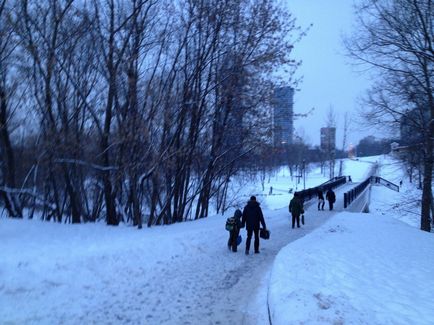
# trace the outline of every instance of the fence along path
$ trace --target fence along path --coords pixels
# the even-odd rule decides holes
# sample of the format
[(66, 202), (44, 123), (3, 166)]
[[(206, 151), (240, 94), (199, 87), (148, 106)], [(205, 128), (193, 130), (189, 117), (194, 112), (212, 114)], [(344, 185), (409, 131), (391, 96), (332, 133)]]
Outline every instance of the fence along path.
[(359, 184), (358, 183), (355, 187), (344, 193), (344, 208), (346, 208), (350, 206), (352, 202), (354, 202), (365, 190), (365, 189), (374, 184), (383, 185), (392, 190), (399, 192), (399, 186), (383, 178), (376, 176), (370, 176), (364, 181)]

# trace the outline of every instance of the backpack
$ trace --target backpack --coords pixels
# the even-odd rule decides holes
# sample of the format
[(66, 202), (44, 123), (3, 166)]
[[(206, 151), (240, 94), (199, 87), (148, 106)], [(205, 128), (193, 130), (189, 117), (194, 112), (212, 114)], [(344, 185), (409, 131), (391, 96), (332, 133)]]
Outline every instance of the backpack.
[(235, 230), (235, 229), (237, 225), (236, 219), (233, 217), (229, 217), (228, 219), (227, 217), (225, 228), (227, 231), (231, 231)]

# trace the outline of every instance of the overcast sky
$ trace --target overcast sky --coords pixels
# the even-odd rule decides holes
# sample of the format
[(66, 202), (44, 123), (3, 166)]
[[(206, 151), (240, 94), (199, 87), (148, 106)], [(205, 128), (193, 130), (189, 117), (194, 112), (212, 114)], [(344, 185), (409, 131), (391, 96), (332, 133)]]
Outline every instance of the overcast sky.
[[(342, 43), (342, 34), (351, 32), (354, 18), (352, 4), (353, 0), (285, 0), (291, 11), (297, 19), (298, 25), (306, 27), (312, 22), (313, 25), (308, 34), (295, 46), (294, 58), (304, 61), (298, 72), (298, 76), (303, 76), (303, 81), (300, 87), (300, 91), (295, 93), (294, 104), (294, 113), (304, 113), (314, 106), (315, 110), (312, 115), (295, 121), (295, 131), (306, 136), (308, 144), (319, 144), (320, 138), (320, 128), (326, 126), (327, 113), (331, 105), (337, 116), (337, 147), (342, 148), (344, 114), (347, 110), (353, 119), (358, 118), (357, 109), (357, 98), (363, 95), (369, 84), (367, 76), (356, 71), (356, 67), (349, 64), (350, 60), (344, 56), (344, 49)], [(353, 121), (349, 136), (350, 143), (357, 144), (359, 140), (374, 131), (364, 131), (359, 122)]]

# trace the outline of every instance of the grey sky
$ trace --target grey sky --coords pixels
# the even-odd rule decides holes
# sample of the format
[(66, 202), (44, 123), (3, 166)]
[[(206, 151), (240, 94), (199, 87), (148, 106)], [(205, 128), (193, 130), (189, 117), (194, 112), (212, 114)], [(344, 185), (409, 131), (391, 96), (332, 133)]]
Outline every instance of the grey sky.
[(294, 108), (296, 113), (306, 112), (314, 106), (315, 110), (311, 116), (296, 120), (295, 128), (298, 133), (306, 136), (308, 143), (319, 144), (320, 138), (320, 128), (325, 126), (327, 113), (331, 105), (337, 117), (337, 147), (342, 148), (344, 113), (348, 111), (353, 120), (348, 137), (349, 142), (357, 144), (360, 139), (373, 132), (366, 131), (355, 121), (357, 117), (357, 98), (361, 96), (369, 85), (367, 77), (356, 71), (355, 67), (348, 64), (350, 60), (344, 56), (344, 49), (342, 43), (342, 34), (351, 32), (354, 18), (352, 4), (353, 0), (285, 0), (291, 11), (297, 19), (298, 25), (305, 27), (312, 23), (313, 25), (308, 34), (295, 46), (294, 57), (304, 62), (296, 75), (304, 77), (299, 92), (295, 93)]

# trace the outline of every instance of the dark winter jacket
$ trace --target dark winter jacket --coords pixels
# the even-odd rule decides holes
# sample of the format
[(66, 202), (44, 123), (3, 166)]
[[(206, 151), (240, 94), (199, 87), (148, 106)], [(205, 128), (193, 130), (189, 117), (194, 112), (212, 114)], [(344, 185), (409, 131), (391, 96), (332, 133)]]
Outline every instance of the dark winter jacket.
[(334, 192), (330, 189), (329, 189), (326, 194), (326, 199), (330, 202), (334, 203), (336, 201), (336, 197)]
[(299, 197), (295, 196), (294, 197), (290, 202), (289, 207), (289, 212), (294, 215), (298, 216), (303, 213), (304, 213), (303, 203), (301, 199)]
[(267, 228), (266, 227), (262, 211), (260, 207), (260, 204), (256, 201), (249, 200), (247, 204), (244, 208), (242, 215), (242, 222), (243, 226), (246, 225), (246, 229), (249, 230), (258, 230), (260, 227), (260, 223), (265, 230)]
[(317, 195), (318, 193), (318, 199), (320, 200), (324, 200), (323, 192), (320, 190), (319, 189)]

